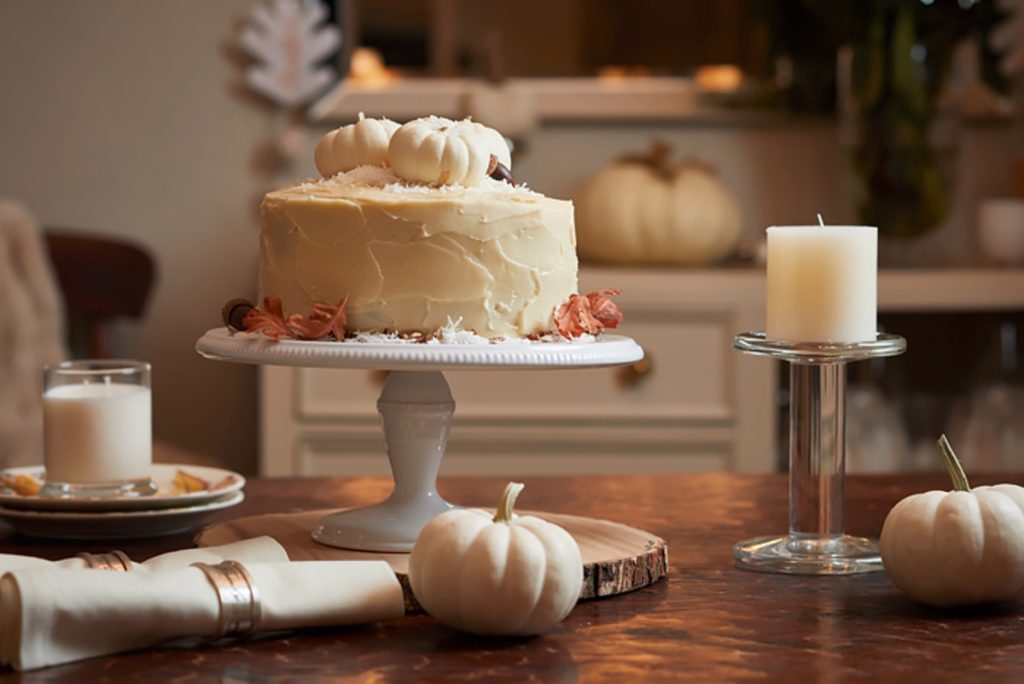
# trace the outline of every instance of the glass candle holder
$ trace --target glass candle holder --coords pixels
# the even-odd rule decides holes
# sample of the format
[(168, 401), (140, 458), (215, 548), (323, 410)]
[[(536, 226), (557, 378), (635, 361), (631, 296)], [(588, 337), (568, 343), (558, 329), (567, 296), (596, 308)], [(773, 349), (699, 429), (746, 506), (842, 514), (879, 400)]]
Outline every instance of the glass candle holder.
[(155, 493), (156, 487), (151, 479), (152, 458), (151, 371), (149, 363), (127, 360), (77, 360), (44, 367), (44, 463), (47, 474), (40, 495), (64, 497), (76, 496), (105, 498), (127, 496), (142, 496)]
[(844, 528), (845, 428), (845, 384), (847, 363), (902, 354), (906, 348), (906, 341), (898, 335), (879, 333), (873, 340), (849, 343), (804, 343), (769, 339), (764, 332), (738, 334), (733, 346), (743, 352), (782, 360), (790, 363), (789, 533), (784, 535), (759, 537), (738, 542), (732, 549), (738, 567), (751, 570), (789, 574), (842, 575), (879, 571), (883, 568), (877, 543), (871, 539), (847, 535)]

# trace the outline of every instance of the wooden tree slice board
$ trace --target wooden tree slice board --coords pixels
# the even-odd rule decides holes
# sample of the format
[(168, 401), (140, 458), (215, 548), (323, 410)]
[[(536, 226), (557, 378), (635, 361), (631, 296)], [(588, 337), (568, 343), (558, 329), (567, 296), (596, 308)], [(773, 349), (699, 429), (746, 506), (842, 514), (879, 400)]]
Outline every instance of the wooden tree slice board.
[[(523, 511), (520, 515), (535, 515), (566, 529), (579, 544), (584, 566), (584, 578), (580, 599), (588, 599), (616, 595), (646, 586), (665, 576), (668, 571), (668, 547), (663, 539), (648, 532), (614, 522), (575, 516)], [(398, 576), (405, 590), (407, 603), (410, 608), (418, 608), (409, 588), (407, 577), (409, 554), (360, 551), (334, 548), (316, 543), (311, 536), (311, 531), (322, 517), (336, 511), (331, 509), (296, 513), (250, 516), (208, 526), (196, 536), (198, 546), (215, 546), (266, 534), (277, 540), (287, 551), (291, 560), (383, 560), (389, 563)]]

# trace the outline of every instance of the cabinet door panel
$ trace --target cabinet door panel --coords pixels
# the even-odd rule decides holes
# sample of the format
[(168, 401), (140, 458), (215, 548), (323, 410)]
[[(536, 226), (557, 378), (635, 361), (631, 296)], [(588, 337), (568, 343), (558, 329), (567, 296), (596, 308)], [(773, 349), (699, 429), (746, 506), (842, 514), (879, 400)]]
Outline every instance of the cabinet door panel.
[[(727, 318), (706, 317), (659, 321), (638, 321), (622, 331), (638, 340), (648, 354), (647, 366), (565, 370), (458, 370), (445, 373), (458, 406), (456, 420), (469, 422), (514, 420), (603, 422), (621, 420), (698, 423), (729, 421), (732, 417), (730, 382), (733, 360), (730, 344), (732, 331)], [(303, 419), (333, 416), (361, 418), (375, 416), (375, 401), (384, 376), (379, 372), (300, 369), (297, 373), (296, 414)]]

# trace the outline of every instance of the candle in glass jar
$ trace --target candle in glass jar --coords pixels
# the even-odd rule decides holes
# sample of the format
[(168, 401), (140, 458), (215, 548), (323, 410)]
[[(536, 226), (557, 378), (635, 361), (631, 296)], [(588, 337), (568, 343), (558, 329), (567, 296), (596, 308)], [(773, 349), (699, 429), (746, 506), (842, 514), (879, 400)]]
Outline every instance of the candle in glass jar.
[(88, 383), (59, 385), (47, 389), (43, 396), (44, 412), (44, 433), (46, 477), (50, 481), (85, 484), (130, 481), (149, 477), (151, 466), (151, 390), (144, 386), (103, 381)]
[(771, 339), (799, 342), (825, 342), (848, 343), (875, 340), (877, 324), (877, 228), (865, 226), (777, 226), (767, 228), (767, 277), (766, 336)]

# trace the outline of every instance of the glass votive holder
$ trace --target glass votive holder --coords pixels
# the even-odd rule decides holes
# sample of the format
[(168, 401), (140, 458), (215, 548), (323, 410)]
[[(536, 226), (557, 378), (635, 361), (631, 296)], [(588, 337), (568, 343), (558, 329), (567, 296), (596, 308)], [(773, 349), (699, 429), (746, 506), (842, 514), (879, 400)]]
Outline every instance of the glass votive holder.
[(151, 478), (152, 463), (151, 370), (148, 362), (103, 359), (70, 361), (44, 367), (44, 452), (45, 480), (40, 495), (56, 497), (92, 497), (103, 498), (151, 495), (157, 489)]

